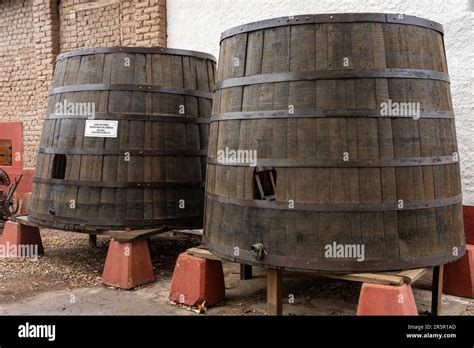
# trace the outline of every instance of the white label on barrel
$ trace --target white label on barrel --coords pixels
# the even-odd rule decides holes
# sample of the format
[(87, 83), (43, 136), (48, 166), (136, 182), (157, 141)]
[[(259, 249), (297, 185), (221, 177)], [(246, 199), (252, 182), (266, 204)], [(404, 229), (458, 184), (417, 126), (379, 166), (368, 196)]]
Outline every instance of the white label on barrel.
[(85, 131), (85, 137), (97, 137), (112, 138), (116, 138), (117, 136), (118, 125), (118, 121), (104, 120), (86, 120)]

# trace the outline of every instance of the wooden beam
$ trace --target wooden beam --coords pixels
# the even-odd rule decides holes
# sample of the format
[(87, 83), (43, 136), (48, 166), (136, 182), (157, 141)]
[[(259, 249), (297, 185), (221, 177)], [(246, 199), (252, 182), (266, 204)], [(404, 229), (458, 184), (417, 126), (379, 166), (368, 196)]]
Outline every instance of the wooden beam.
[(433, 316), (437, 316), (441, 314), (442, 302), (443, 281), (444, 271), (444, 265), (443, 265), (433, 267), (432, 293), (432, 298), (431, 313)]
[(243, 280), (248, 280), (253, 278), (252, 271), (252, 266), (248, 265), (240, 264), (240, 279)]
[(396, 275), (401, 276), (404, 278), (405, 283), (410, 284), (414, 283), (416, 281), (420, 278), (427, 273), (427, 268), (421, 268), (419, 269), (414, 269), (400, 272)]
[(186, 229), (188, 230), (175, 230), (174, 229), (173, 234), (177, 233), (176, 234), (190, 235), (201, 236), (203, 235), (203, 229), (196, 229), (192, 230)]
[(218, 257), (214, 255), (208, 250), (203, 248), (195, 247), (193, 248), (187, 249), (187, 253), (190, 255), (201, 258), (220, 261), (222, 260)]
[(203, 231), (202, 229), (197, 229), (195, 230), (173, 230), (172, 235), (173, 236), (190, 238), (192, 237), (201, 239), (202, 241)]
[(267, 269), (267, 315), (281, 316), (283, 314), (282, 305), (283, 290), (282, 287), (282, 270)]
[(365, 283), (371, 283), (389, 285), (401, 285), (404, 283), (404, 279), (402, 276), (385, 274), (380, 273), (353, 273), (349, 274), (327, 273), (318, 273), (317, 275), (326, 277), (331, 278), (352, 281), (360, 282)]
[(370, 283), (388, 285), (401, 285), (404, 283), (409, 284), (413, 283), (420, 278), (427, 272), (427, 268), (419, 268), (421, 269), (416, 269), (404, 271), (391, 272), (371, 273), (351, 273), (347, 274), (341, 273), (318, 273), (315, 275), (331, 278), (351, 281), (355, 281), (365, 283)]
[(122, 242), (129, 242), (137, 240), (141, 240), (146, 239), (157, 234), (163, 233), (172, 230), (171, 228), (153, 228), (155, 229), (150, 229), (132, 230), (120, 232), (118, 233), (113, 237), (115, 241)]

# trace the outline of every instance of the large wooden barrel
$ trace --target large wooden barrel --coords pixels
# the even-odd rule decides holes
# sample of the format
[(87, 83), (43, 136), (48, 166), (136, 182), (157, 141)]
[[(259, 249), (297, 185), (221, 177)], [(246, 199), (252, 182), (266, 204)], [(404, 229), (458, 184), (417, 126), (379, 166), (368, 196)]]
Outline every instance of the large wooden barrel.
[[(384, 14), (326, 14), (285, 17), (243, 25), (224, 32), (222, 37), (210, 134), (206, 199), (205, 242), (214, 253), (233, 261), (261, 266), (294, 270), (369, 271), (411, 268), (443, 264), (456, 259), (464, 253), (464, 241), (459, 160), (442, 28), (440, 24), (411, 16)], [(254, 149), (257, 156), (257, 162), (250, 161)]]
[(31, 220), (45, 226), (69, 230), (89, 230), (163, 227), (178, 228), (197, 228), (202, 227), (205, 172), (209, 125), (214, 85), (215, 60), (211, 55), (191, 51), (157, 48), (116, 47), (73, 51), (60, 54), (58, 58), (38, 155), (29, 215)]

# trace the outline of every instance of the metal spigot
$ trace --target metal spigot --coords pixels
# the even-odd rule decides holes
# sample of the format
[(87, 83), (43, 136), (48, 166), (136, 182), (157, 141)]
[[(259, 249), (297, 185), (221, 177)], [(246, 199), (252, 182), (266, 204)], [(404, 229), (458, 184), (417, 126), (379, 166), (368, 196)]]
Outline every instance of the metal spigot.
[(263, 259), (264, 255), (267, 253), (263, 244), (261, 243), (257, 243), (251, 246), (251, 253), (253, 257), (257, 260), (259, 260)]

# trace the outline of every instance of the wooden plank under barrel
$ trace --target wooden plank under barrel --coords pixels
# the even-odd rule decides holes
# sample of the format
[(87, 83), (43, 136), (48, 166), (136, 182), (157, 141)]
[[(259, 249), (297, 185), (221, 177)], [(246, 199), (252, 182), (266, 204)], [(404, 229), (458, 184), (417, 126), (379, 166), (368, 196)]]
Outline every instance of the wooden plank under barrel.
[[(206, 212), (204, 240), (211, 251), (222, 257), (245, 264), (294, 270), (355, 271), (395, 270), (444, 264), (463, 256), (465, 245), (463, 227), (460, 170), (453, 109), (444, 46), (442, 25), (412, 16), (384, 14), (329, 14), (285, 17), (247, 24), (224, 32), (222, 37), (211, 125), (206, 190)], [(248, 151), (257, 152), (256, 168), (248, 164)]]
[(29, 214), (30, 220), (45, 226), (69, 230), (87, 230), (161, 227), (184, 228), (198, 228), (202, 226), (206, 156), (208, 143), (208, 132), (214, 85), (215, 59), (211, 55), (191, 51), (157, 48), (117, 47), (73, 51), (59, 54), (39, 150)]

